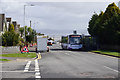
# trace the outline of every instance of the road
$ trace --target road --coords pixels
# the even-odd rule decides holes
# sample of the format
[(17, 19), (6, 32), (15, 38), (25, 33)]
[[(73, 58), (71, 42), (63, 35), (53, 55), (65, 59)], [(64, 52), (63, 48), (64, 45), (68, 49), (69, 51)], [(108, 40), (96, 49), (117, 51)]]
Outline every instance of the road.
[(42, 56), (40, 60), (26, 59), (22, 59), (20, 60), (3, 63), (1, 63), (2, 65), (2, 78), (118, 78), (118, 58), (111, 57), (102, 55), (89, 52), (81, 51), (76, 51), (62, 50), (59, 43), (54, 45), (50, 47), (50, 52), (45, 52), (41, 53), (41, 57)]

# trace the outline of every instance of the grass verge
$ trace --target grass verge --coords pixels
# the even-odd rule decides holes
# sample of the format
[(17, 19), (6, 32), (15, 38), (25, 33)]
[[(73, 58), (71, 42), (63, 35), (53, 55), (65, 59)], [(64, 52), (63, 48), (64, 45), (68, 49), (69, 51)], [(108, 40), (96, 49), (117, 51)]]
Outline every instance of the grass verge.
[(3, 57), (21, 57), (28, 58), (32, 58), (36, 57), (36, 53), (14, 53), (12, 54), (1, 54), (0, 56)]
[(99, 51), (91, 51), (91, 52), (104, 54), (111, 55), (115, 56), (120, 57), (120, 53), (119, 52), (115, 52), (109, 51), (97, 50)]
[(5, 59), (0, 59), (0, 61), (9, 61), (11, 60)]

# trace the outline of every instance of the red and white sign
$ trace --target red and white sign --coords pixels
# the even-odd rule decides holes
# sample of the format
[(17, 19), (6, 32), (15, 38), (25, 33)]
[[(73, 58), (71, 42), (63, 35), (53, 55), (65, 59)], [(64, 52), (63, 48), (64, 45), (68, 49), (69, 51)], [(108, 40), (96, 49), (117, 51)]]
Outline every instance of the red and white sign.
[(29, 52), (28, 48), (26, 46), (20, 51), (23, 52)]

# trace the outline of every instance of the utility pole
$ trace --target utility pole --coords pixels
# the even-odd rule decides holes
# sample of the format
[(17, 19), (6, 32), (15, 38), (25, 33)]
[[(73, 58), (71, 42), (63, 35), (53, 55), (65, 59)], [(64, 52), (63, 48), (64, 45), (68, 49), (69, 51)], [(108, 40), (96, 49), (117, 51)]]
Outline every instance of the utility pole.
[(32, 21), (30, 19), (30, 26), (31, 28), (31, 23)]
[(31, 4), (32, 5), (24, 5), (24, 21), (23, 19), (24, 23), (23, 25), (24, 27), (24, 37), (26, 43), (26, 39), (25, 30), (25, 10), (26, 6), (35, 6)]
[(24, 21), (23, 19), (24, 23), (24, 37), (26, 43), (26, 41), (25, 30), (25, 9), (26, 5), (24, 5)]

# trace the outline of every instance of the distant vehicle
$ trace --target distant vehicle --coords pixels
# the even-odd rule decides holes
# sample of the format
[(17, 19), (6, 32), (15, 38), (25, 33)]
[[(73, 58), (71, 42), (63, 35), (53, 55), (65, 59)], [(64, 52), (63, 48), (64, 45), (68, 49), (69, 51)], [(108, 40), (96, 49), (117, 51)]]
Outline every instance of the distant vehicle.
[(48, 40), (47, 44), (48, 46), (52, 46), (52, 42), (49, 42)]
[(31, 45), (30, 43), (30, 47), (33, 47), (32, 43)]
[(74, 30), (74, 34), (69, 35), (65, 36), (62, 36), (61, 41), (61, 45), (62, 49), (70, 49), (70, 50), (74, 49), (79, 50), (77, 49), (82, 49), (83, 46), (82, 41), (82, 35), (77, 34), (76, 30), (75, 32)]
[(49, 47), (47, 45), (47, 36), (37, 36), (37, 43), (36, 52), (49, 51)]
[(52, 44), (56, 44), (55, 40), (54, 42), (53, 40)]
[(47, 46), (52, 46), (53, 42), (52, 40), (48, 40), (47, 44), (49, 45)]

